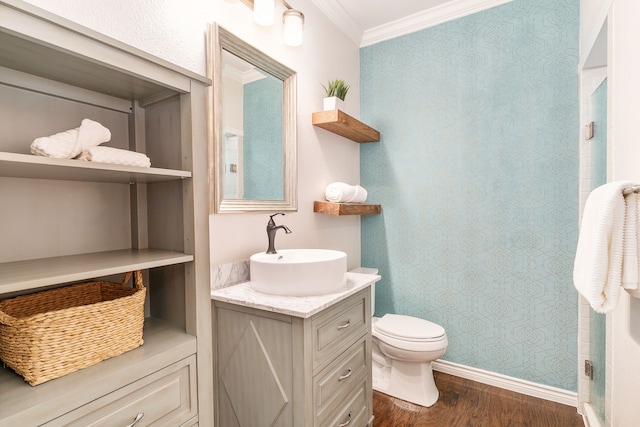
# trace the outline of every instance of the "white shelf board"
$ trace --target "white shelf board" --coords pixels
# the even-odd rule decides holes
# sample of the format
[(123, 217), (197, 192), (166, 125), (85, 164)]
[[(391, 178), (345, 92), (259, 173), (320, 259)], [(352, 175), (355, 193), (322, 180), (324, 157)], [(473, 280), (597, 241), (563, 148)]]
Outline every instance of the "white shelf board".
[(58, 159), (26, 154), (0, 152), (0, 176), (19, 178), (49, 179), (77, 181), (118, 183), (149, 183), (184, 179), (192, 176), (190, 171), (155, 168), (150, 168), (99, 163), (68, 159)]
[(190, 262), (194, 259), (193, 255), (172, 251), (153, 249), (128, 249), (122, 250), (28, 260), (0, 263), (0, 294), (22, 291), (59, 284), (132, 271)]
[(33, 387), (28, 384), (18, 375), (9, 368), (0, 366), (0, 420), (8, 425), (32, 425), (38, 421), (52, 419), (154, 372), (195, 353), (196, 349), (196, 338), (185, 333), (184, 329), (165, 321), (153, 318), (146, 318), (143, 334), (144, 344), (140, 347), (95, 365)]

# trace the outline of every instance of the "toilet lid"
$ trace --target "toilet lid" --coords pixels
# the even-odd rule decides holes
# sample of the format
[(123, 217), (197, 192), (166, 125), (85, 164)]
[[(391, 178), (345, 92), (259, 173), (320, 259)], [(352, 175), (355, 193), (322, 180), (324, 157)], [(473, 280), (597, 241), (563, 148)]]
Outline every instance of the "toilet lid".
[(394, 314), (385, 314), (381, 319), (376, 322), (375, 326), (378, 331), (388, 336), (395, 338), (412, 341), (429, 341), (441, 338), (445, 335), (445, 331), (443, 327), (439, 325), (420, 318), (409, 316)]

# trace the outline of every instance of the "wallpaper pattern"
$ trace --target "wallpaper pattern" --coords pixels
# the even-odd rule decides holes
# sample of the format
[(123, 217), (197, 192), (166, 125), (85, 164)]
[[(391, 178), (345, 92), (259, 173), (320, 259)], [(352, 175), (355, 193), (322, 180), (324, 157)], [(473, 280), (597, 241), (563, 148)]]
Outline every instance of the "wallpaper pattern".
[(445, 328), (450, 341), (445, 360), (575, 392), (577, 381), (577, 295), (571, 280), (578, 226), (578, 0), (515, 0), (509, 4), (361, 49), (361, 118), (381, 132), (382, 141), (361, 146), (361, 184), (369, 191), (369, 201), (382, 204), (382, 214), (362, 218), (362, 266), (379, 268), (383, 279), (376, 286), (376, 315), (399, 313), (417, 316), (439, 323)]

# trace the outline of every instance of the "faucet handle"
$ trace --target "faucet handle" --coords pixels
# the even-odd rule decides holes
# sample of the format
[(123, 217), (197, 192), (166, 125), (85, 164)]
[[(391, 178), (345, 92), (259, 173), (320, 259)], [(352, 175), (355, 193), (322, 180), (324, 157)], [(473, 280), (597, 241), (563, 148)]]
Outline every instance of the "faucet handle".
[(279, 215), (284, 215), (286, 214), (282, 212), (278, 212), (268, 216), (270, 217), (269, 224), (271, 225), (275, 225), (275, 221), (274, 221), (273, 217)]

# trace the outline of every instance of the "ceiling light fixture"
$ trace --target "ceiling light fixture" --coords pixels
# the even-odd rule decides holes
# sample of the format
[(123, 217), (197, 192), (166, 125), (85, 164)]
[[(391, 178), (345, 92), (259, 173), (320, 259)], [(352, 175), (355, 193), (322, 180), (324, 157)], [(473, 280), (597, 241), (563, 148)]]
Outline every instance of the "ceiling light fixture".
[(265, 26), (270, 26), (274, 23), (275, 9), (275, 0), (253, 0), (253, 17), (255, 22), (260, 25)]
[(284, 33), (283, 35), (284, 39), (284, 43), (289, 46), (300, 46), (302, 43), (302, 33), (304, 21), (304, 14), (298, 10), (292, 9), (288, 9), (283, 13)]
[[(302, 34), (304, 22), (304, 14), (300, 11), (293, 8), (284, 0), (278, 0), (285, 8), (282, 19), (284, 25), (283, 36), (285, 44), (289, 46), (301, 46), (303, 36)], [(246, 4), (253, 9), (253, 18), (256, 23), (263, 26), (271, 26), (274, 22), (276, 0), (241, 0)]]

